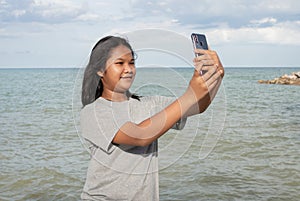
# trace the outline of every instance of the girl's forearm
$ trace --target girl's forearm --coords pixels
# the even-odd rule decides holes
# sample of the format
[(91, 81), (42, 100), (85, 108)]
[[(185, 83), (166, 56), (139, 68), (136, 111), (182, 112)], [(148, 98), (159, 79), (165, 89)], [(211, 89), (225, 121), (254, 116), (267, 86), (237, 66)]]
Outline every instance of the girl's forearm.
[(183, 116), (189, 109), (193, 105), (197, 102), (196, 98), (191, 90), (187, 90), (187, 92), (172, 103), (160, 112), (145, 120), (138, 124), (134, 124), (133, 122), (128, 122), (123, 125), (118, 132), (114, 138), (113, 142), (117, 144), (126, 144), (140, 146), (145, 146), (151, 143), (162, 135), (171, 128), (176, 122), (180, 120)]
[(213, 100), (217, 93), (222, 81), (222, 79), (217, 80), (217, 82), (218, 82), (215, 88), (210, 91), (210, 93), (209, 93), (201, 99), (195, 104), (189, 108), (189, 109), (184, 115), (184, 117), (192, 116), (197, 114), (202, 113), (207, 109)]

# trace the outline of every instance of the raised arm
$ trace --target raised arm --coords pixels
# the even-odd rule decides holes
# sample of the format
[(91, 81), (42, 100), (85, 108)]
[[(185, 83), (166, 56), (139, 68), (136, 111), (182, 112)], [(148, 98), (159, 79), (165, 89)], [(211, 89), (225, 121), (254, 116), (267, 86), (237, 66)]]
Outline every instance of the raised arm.
[[(206, 56), (204, 56), (195, 62), (195, 68), (194, 73), (187, 89), (185, 93), (180, 97), (160, 112), (145, 120), (138, 124), (130, 122), (125, 123), (119, 130), (113, 139), (113, 143), (120, 144), (124, 144), (138, 146), (144, 146), (148, 145), (157, 139), (167, 131), (180, 119), (185, 116), (193, 115), (195, 112), (195, 107), (199, 114), (199, 109), (198, 105), (207, 104), (206, 108), (210, 103), (211, 99), (209, 94), (216, 93), (216, 89), (220, 85), (220, 80), (223, 74), (223, 68), (218, 68), (218, 65), (214, 65), (210, 59)], [(208, 70), (205, 74), (201, 75), (201, 70)]]

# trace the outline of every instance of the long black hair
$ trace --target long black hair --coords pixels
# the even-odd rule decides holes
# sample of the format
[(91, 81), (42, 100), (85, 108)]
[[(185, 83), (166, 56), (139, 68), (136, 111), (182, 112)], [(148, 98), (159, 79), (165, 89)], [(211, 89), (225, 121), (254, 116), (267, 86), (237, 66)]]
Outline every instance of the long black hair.
[[(121, 45), (127, 47), (131, 51), (133, 59), (135, 58), (135, 54), (132, 48), (126, 39), (120, 37), (112, 36), (106, 36), (98, 41), (93, 48), (91, 52), (89, 62), (85, 70), (84, 75), (82, 86), (82, 93), (81, 100), (84, 108), (84, 106), (93, 102), (102, 95), (103, 89), (103, 85), (99, 75), (96, 73), (100, 71), (104, 72), (106, 67), (106, 63), (110, 56), (113, 49)], [(127, 94), (128, 96), (139, 100), (139, 96), (132, 94), (128, 90)]]

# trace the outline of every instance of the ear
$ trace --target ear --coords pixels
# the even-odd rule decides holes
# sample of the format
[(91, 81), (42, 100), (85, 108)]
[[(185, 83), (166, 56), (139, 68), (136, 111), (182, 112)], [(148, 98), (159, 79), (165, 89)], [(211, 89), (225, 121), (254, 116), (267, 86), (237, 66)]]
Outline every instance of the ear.
[(98, 70), (97, 74), (101, 79), (103, 76), (103, 72), (99, 71)]

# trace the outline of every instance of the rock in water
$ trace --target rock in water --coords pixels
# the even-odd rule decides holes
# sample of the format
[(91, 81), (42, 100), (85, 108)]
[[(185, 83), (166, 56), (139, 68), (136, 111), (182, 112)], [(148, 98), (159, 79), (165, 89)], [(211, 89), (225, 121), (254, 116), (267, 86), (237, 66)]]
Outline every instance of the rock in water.
[(294, 72), (290, 75), (288, 75), (286, 74), (278, 78), (274, 78), (273, 80), (259, 80), (258, 83), (265, 84), (276, 84), (293, 85), (299, 85), (300, 87), (300, 71), (298, 72)]

